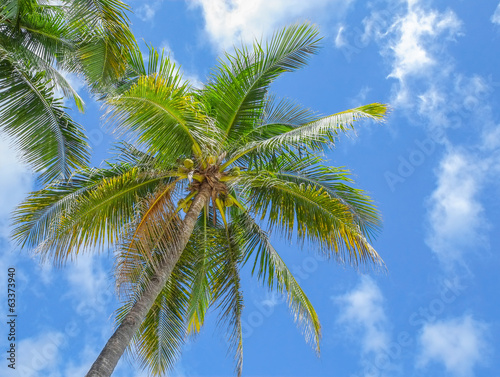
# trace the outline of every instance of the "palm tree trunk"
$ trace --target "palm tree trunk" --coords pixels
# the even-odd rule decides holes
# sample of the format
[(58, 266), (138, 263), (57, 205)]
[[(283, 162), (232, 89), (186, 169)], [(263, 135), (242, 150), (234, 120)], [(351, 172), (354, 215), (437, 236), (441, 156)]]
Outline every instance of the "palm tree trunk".
[(195, 226), (198, 217), (210, 194), (210, 189), (208, 185), (204, 184), (194, 199), (185, 217), (181, 226), (179, 238), (179, 247), (173, 250), (174, 255), (165, 262), (161, 263), (158, 271), (151, 278), (150, 283), (141, 297), (134, 305), (123, 321), (110, 338), (85, 377), (110, 377), (125, 350), (158, 296), (164, 287), (175, 265), (179, 259), (188, 241)]

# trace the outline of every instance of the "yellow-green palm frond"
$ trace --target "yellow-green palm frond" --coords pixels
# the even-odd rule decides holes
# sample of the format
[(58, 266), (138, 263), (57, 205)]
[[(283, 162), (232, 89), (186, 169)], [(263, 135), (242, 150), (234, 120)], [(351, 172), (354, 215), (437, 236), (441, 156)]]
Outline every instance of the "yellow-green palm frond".
[(67, 63), (83, 72), (89, 84), (94, 90), (99, 91), (111, 84), (125, 73), (127, 59), (136, 42), (134, 37), (129, 27), (129, 20), (127, 14), (130, 9), (128, 5), (119, 0), (62, 0), (69, 13), (69, 25), (74, 29), (73, 38), (77, 41), (76, 60)]
[(297, 70), (306, 64), (309, 57), (318, 51), (320, 39), (316, 28), (307, 24), (303, 24), (284, 28), (274, 34), (267, 43), (255, 42), (252, 51), (246, 48), (236, 49), (233, 55), (225, 54), (226, 61), (220, 61), (212, 76), (202, 92), (202, 97), (209, 108), (214, 110), (212, 114), (218, 125), (226, 135), (226, 140), (230, 143), (237, 140), (255, 126), (254, 122), (262, 113), (262, 109), (270, 84), (283, 73)]
[(312, 121), (289, 128), (284, 126), (277, 121), (265, 129), (268, 135), (274, 132), (275, 135), (265, 138), (259, 136), (257, 140), (248, 142), (247, 144), (234, 151), (224, 166), (228, 166), (242, 157), (252, 152), (273, 154), (278, 153), (284, 149), (296, 149), (303, 148), (315, 150), (334, 145), (334, 142), (340, 133), (344, 133), (353, 129), (353, 123), (364, 118), (378, 121), (382, 120), (387, 110), (387, 106), (383, 104), (374, 103), (320, 118)]
[(137, 207), (144, 197), (153, 192), (157, 186), (172, 180), (171, 174), (167, 172), (154, 172), (142, 171), (136, 167), (126, 165), (107, 170), (89, 170), (76, 175), (68, 181), (56, 182), (37, 192), (31, 194), (26, 201), (19, 206), (14, 215), (14, 222), (17, 226), (14, 231), (14, 239), (22, 246), (34, 248), (34, 252), (44, 258), (49, 258), (57, 264), (63, 263), (69, 258), (75, 257), (80, 251), (89, 249), (102, 250), (107, 246), (116, 245), (120, 240), (124, 227), (135, 218)]
[(321, 327), (318, 316), (312, 304), (278, 253), (274, 248), (271, 243), (268, 236), (248, 213), (243, 211), (235, 210), (234, 218), (235, 226), (239, 232), (239, 243), (243, 245), (245, 255), (244, 259), (246, 263), (250, 258), (254, 259), (252, 273), (256, 273), (259, 279), (271, 290), (275, 290), (281, 294), (286, 294), (289, 307), (297, 324), (304, 334), (306, 341), (311, 343), (319, 354), (320, 347)]
[(10, 136), (22, 152), (22, 158), (33, 167), (36, 171), (43, 172), (42, 179), (46, 181), (56, 178), (68, 177), (72, 169), (84, 167), (89, 162), (89, 147), (81, 126), (70, 118), (61, 100), (54, 98), (51, 80), (47, 78), (45, 73), (33, 73), (21, 62), (5, 58), (1, 60), (1, 47), (0, 50), (0, 130)]
[(181, 156), (199, 156), (203, 154), (202, 150), (214, 150), (218, 144), (219, 133), (216, 129), (212, 119), (206, 115), (201, 103), (197, 100), (183, 80), (178, 67), (166, 56), (159, 56), (156, 50), (150, 49), (150, 67), (141, 66), (140, 59), (136, 63), (136, 70), (140, 75), (122, 83), (123, 87), (128, 89), (124, 91), (120, 88), (116, 89), (116, 94), (105, 98), (109, 108), (107, 113), (109, 121), (115, 124), (118, 132), (133, 131), (138, 143), (145, 145), (149, 152), (155, 155), (158, 160), (167, 163), (172, 163)]
[(288, 157), (274, 163), (268, 163), (263, 167), (245, 172), (241, 179), (242, 194), (247, 200), (246, 205), (268, 223), (270, 230), (276, 229), (289, 238), (296, 237), (298, 241), (308, 241), (319, 246), (321, 251), (343, 263), (349, 263), (355, 266), (362, 262), (382, 263), (379, 256), (370, 244), (367, 238), (379, 229), (380, 221), (379, 215), (369, 197), (360, 190), (354, 189), (344, 183), (349, 181), (344, 171), (328, 168), (305, 158), (294, 159), (289, 153)]

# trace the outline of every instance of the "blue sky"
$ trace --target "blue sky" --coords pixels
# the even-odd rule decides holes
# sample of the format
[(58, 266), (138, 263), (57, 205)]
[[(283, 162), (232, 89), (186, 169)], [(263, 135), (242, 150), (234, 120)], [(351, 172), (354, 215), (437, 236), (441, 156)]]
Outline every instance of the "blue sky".
[[(496, 105), (500, 100), (500, 5), (497, 0), (472, 1), (390, 0), (383, 1), (295, 0), (129, 0), (135, 13), (131, 17), (136, 38), (166, 49), (183, 68), (186, 78), (201, 86), (221, 51), (270, 33), (277, 28), (293, 22), (308, 20), (318, 25), (324, 38), (322, 50), (305, 69), (279, 79), (273, 88), (278, 95), (293, 98), (325, 115), (370, 102), (388, 102), (393, 110), (384, 124), (359, 123), (355, 136), (342, 138), (335, 149), (327, 153), (332, 165), (350, 167), (357, 184), (371, 194), (383, 214), (384, 227), (374, 245), (386, 263), (388, 272), (358, 271), (319, 259), (312, 247), (305, 250), (276, 238), (274, 242), (315, 306), (322, 323), (322, 351), (320, 359), (306, 343), (293, 322), (283, 298), (269, 293), (244, 269), (244, 376), (297, 376), (398, 377), (403, 376), (498, 377), (500, 372), (500, 313), (498, 272), (500, 268), (500, 111)], [(25, 377), (52, 377), (83, 376), (111, 333), (116, 302), (114, 296), (110, 255), (85, 255), (62, 269), (43, 266), (9, 243), (9, 212), (34, 186), (34, 178), (2, 138), (0, 142), (0, 247), (1, 295), (6, 303), (6, 271), (11, 265), (17, 268), (18, 357), (16, 372), (7, 371), (6, 360), (2, 358), (1, 375)], [(173, 376), (232, 376), (233, 364), (213, 313), (201, 334), (187, 344)], [(93, 163), (97, 166), (107, 154), (113, 136), (101, 126), (99, 105), (89, 99), (77, 77), (70, 78), (88, 100), (86, 114), (73, 114), (86, 128), (94, 150)], [(140, 377), (148, 375), (128, 360), (120, 362), (114, 377)], [(6, 336), (1, 337), (2, 350), (6, 348)], [(5, 318), (5, 305), (1, 306), (1, 317)]]

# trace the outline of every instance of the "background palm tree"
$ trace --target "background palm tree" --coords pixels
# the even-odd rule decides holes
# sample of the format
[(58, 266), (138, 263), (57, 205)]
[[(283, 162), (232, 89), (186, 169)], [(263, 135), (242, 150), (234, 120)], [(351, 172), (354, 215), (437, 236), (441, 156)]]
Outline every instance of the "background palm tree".
[(242, 366), (242, 340), (241, 315), (243, 307), (239, 271), (247, 261), (252, 260), (254, 273), (270, 288), (286, 294), (295, 319), (319, 352), (320, 325), (314, 308), (270, 242), (269, 233), (276, 231), (286, 238), (315, 245), (319, 252), (342, 263), (382, 263), (369, 240), (380, 224), (379, 215), (364, 191), (351, 187), (347, 170), (327, 166), (327, 161), (317, 155), (323, 148), (333, 145), (340, 133), (350, 130), (356, 120), (363, 118), (380, 120), (386, 112), (386, 105), (373, 104), (326, 116), (321, 116), (286, 99), (279, 99), (269, 93), (270, 84), (283, 73), (293, 71), (305, 65), (309, 56), (318, 51), (320, 38), (316, 29), (308, 24), (284, 28), (264, 44), (255, 42), (252, 49), (243, 48), (225, 56), (201, 91), (190, 88), (170, 60), (151, 49), (147, 68), (139, 51), (132, 54), (128, 71), (130, 79), (124, 80), (106, 100), (109, 107), (108, 115), (120, 131), (134, 132), (133, 145), (121, 144), (119, 161), (104, 169), (87, 169), (76, 173), (68, 181), (55, 183), (33, 194), (17, 209), (15, 238), (23, 247), (33, 247), (42, 256), (61, 263), (83, 251), (116, 246), (117, 283), (125, 303), (116, 315), (119, 325), (86, 376), (109, 376), (129, 344), (135, 346), (138, 359), (155, 374), (161, 374), (174, 364), (186, 335), (198, 333), (209, 307), (219, 308), (221, 325), (227, 328), (229, 342), (236, 355), (236, 369), (240, 375)]
[(67, 176), (72, 168), (84, 166), (88, 161), (88, 145), (81, 126), (72, 120), (68, 114), (60, 95), (72, 97), (79, 110), (83, 111), (83, 101), (61, 73), (59, 69), (81, 75), (94, 92), (102, 90), (124, 74), (127, 52), (135, 43), (129, 28), (126, 16), (127, 6), (119, 0), (96, 0), (91, 2), (83, 0), (64, 1), (22, 0), (2, 0), (0, 7), (0, 130), (11, 137), (21, 150), (24, 158), (36, 171), (42, 171), (44, 179), (51, 179), (63, 175)]

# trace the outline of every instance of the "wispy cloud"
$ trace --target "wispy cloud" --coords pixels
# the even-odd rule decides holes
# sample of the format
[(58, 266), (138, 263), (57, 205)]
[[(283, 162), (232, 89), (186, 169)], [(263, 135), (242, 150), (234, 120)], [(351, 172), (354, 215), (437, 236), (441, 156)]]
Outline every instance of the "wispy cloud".
[(28, 167), (20, 161), (20, 153), (12, 146), (12, 142), (3, 132), (0, 136), (0, 175), (2, 178), (2, 183), (0, 186), (0, 237), (7, 239), (10, 233), (9, 225), (11, 213), (17, 204), (21, 202), (27, 193), (32, 189), (34, 182), (34, 178)]
[(424, 83), (431, 84), (435, 82), (435, 77), (444, 75), (453, 68), (452, 63), (446, 53), (446, 46), (460, 35), (461, 27), (461, 22), (452, 10), (442, 12), (432, 9), (427, 9), (422, 6), (419, 1), (408, 1), (407, 12), (394, 18), (386, 33), (379, 33), (388, 44), (383, 53), (391, 60), (391, 71), (388, 77), (398, 80), (398, 86), (394, 91), (392, 103), (396, 105), (409, 106), (415, 101), (412, 95), (412, 80), (419, 79), (419, 84)]
[(430, 230), (427, 240), (428, 244), (446, 266), (450, 267), (456, 262), (462, 262), (464, 251), (473, 246), (478, 246), (484, 238), (484, 231), (486, 227), (486, 222), (483, 215), (483, 208), (478, 198), (480, 190), (484, 180), (484, 174), (486, 170), (486, 162), (466, 152), (459, 150), (451, 150), (443, 159), (437, 173), (438, 178), (437, 185), (429, 201), (429, 216)]
[[(309, 1), (295, 0), (255, 0), (251, 1), (243, 0), (193, 0), (193, 4), (201, 9), (205, 22), (205, 29), (211, 42), (219, 50), (228, 49), (242, 41), (246, 43), (255, 39), (268, 35), (277, 28), (294, 21), (305, 21), (313, 15), (329, 14), (333, 17), (338, 17), (349, 6), (352, 1), (343, 1), (313, 0)], [(335, 9), (335, 12), (327, 13), (326, 9)]]
[(30, 338), (24, 339), (18, 343), (18, 360), (16, 361), (17, 369), (16, 369), (20, 376), (27, 377), (37, 377), (43, 375), (49, 375), (57, 370), (57, 366), (61, 359), (60, 352), (66, 341), (62, 333), (54, 331), (49, 331)]
[(163, 0), (147, 1), (141, 0), (139, 6), (133, 7), (135, 15), (140, 19), (145, 22), (153, 20), (155, 17), (157, 12), (161, 7)]
[(500, 3), (499, 3), (494, 12), (491, 18), (491, 22), (495, 24), (499, 24), (500, 26)]
[(423, 328), (419, 339), (421, 348), (417, 363), (418, 367), (425, 367), (433, 362), (443, 364), (447, 371), (451, 376), (464, 377), (472, 376), (474, 367), (482, 362), (487, 352), (487, 344), (486, 337), (487, 325), (480, 321), (475, 320), (470, 316), (425, 324)]
[(359, 284), (351, 291), (343, 295), (335, 297), (334, 300), (340, 307), (341, 314), (338, 319), (338, 323), (342, 328), (347, 330), (348, 334), (352, 341), (361, 344), (362, 363), (365, 375), (370, 375), (375, 367), (380, 374), (379, 369), (393, 369), (392, 363), (388, 361), (381, 367), (374, 361), (378, 358), (383, 358), (386, 362), (388, 349), (390, 342), (390, 333), (388, 327), (387, 319), (384, 308), (384, 297), (378, 286), (374, 280), (367, 276), (363, 276)]
[(395, 78), (404, 83), (407, 76), (414, 75), (422, 75), (427, 73), (430, 67), (436, 64), (437, 55), (437, 51), (442, 48), (442, 44), (454, 39), (458, 34), (461, 28), (461, 23), (455, 14), (450, 10), (443, 13), (433, 10), (424, 10), (416, 1), (408, 3), (408, 12), (404, 15), (395, 19), (390, 31), (397, 35), (390, 47), (393, 53), (393, 69), (389, 76)]
[[(65, 276), (69, 284), (68, 295), (74, 297), (83, 302), (88, 302), (93, 303), (100, 297), (104, 295), (107, 296), (113, 294), (112, 280), (109, 275), (104, 269), (102, 265), (102, 259), (97, 255), (88, 254), (78, 255), (77, 260), (67, 265), (64, 271)], [(106, 311), (105, 307), (99, 309)]]

